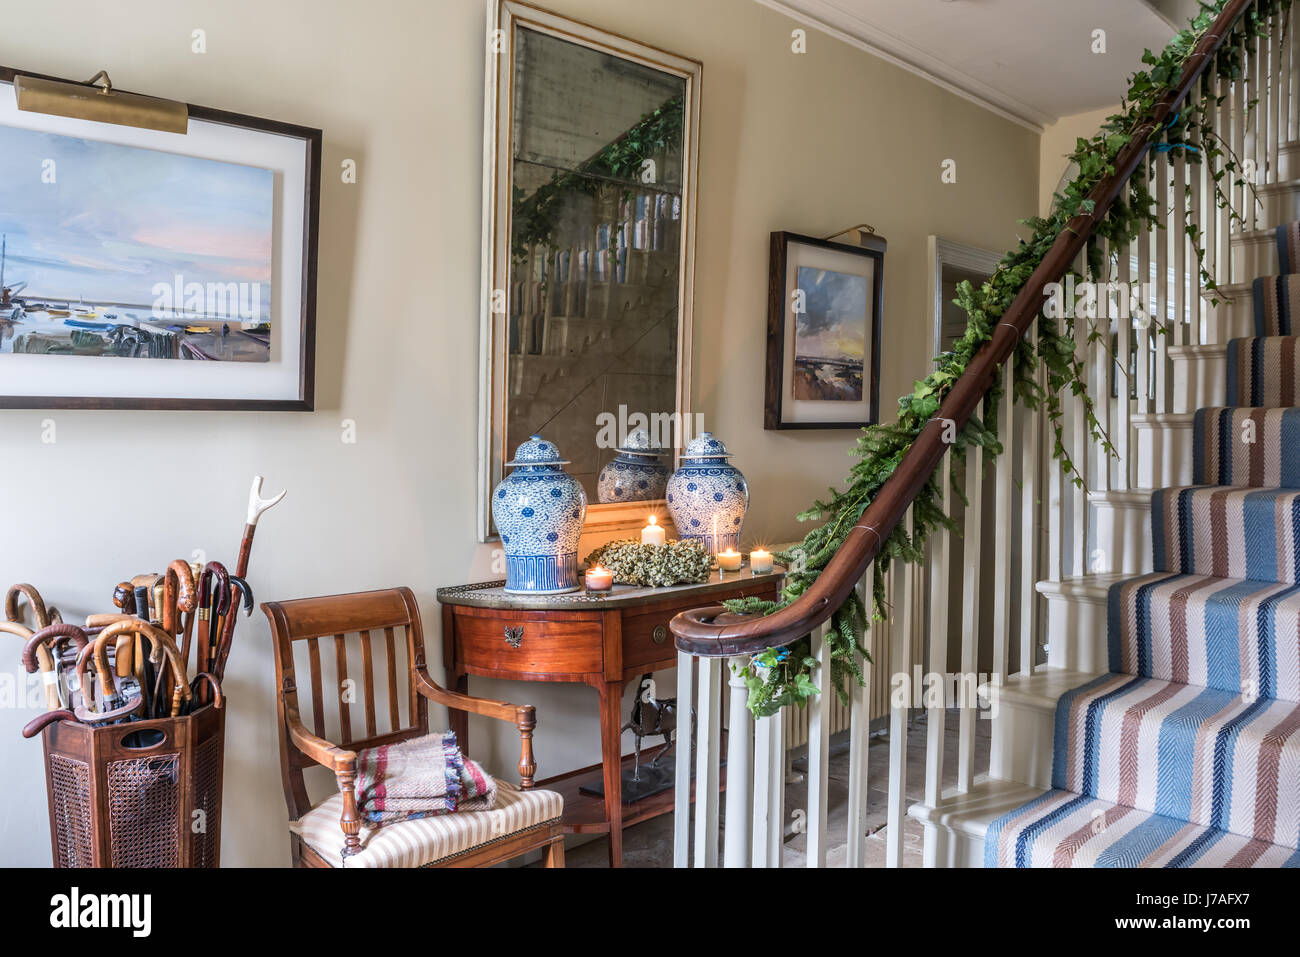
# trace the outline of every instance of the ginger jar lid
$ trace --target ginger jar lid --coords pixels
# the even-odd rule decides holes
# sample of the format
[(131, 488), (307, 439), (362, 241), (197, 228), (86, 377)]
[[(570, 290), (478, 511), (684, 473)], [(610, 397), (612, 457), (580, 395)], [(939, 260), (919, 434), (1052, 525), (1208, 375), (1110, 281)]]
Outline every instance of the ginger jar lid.
[(618, 447), (617, 452), (639, 456), (656, 457), (661, 455), (661, 449), (652, 445), (648, 429), (637, 429), (628, 435), (624, 443)]
[(518, 446), (513, 460), (504, 463), (506, 467), (535, 466), (560, 466), (570, 464), (569, 460), (563, 459), (557, 447), (551, 442), (538, 435), (532, 435), (529, 440)]
[(689, 459), (723, 459), (728, 458), (730, 454), (725, 445), (710, 432), (705, 431), (688, 443), (683, 456)]

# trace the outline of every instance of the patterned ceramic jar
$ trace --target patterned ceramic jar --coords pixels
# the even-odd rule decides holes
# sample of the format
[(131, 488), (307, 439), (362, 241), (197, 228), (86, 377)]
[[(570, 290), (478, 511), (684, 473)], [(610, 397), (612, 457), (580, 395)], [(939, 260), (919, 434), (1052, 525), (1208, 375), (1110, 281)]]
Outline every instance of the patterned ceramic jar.
[(666, 495), (668, 507), (680, 539), (700, 539), (712, 555), (730, 548), (739, 550), (740, 536), (749, 500), (747, 483), (742, 473), (728, 462), (729, 454), (724, 445), (709, 432), (704, 432), (688, 443), (680, 466), (669, 480)]
[(659, 500), (664, 498), (668, 479), (668, 469), (660, 460), (661, 451), (651, 445), (648, 429), (639, 429), (630, 434), (623, 446), (618, 449), (619, 455), (603, 468), (599, 476), (597, 490), (599, 503), (608, 503)]
[(557, 593), (578, 590), (581, 586), (578, 564), (578, 551), (587, 503), (586, 495), (579, 482), (565, 472), (563, 466), (567, 464), (554, 444), (535, 435), (518, 448), (513, 460), (504, 464), (515, 469), (495, 488), (492, 500), (492, 513), (504, 546), (507, 570), (506, 591), (530, 594)]

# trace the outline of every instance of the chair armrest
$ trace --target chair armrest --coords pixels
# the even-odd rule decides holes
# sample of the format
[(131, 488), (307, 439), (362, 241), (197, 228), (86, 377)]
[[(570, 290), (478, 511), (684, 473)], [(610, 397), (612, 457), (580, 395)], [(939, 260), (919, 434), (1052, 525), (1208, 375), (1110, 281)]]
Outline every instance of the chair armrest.
[(532, 735), (536, 726), (535, 709), (534, 705), (517, 705), (505, 702), (471, 696), (441, 688), (430, 679), (422, 667), (414, 667), (413, 676), (416, 689), (423, 697), (452, 709), (470, 712), (514, 724), (519, 731), (521, 738), (521, 752), (518, 766), (521, 788), (526, 789), (533, 787), (536, 763), (532, 748)]
[(355, 790), (357, 753), (339, 747), (308, 731), (296, 709), (288, 708), (286, 712), (286, 721), (291, 741), (302, 753), (317, 763), (334, 771), (339, 790), (343, 797), (343, 808), (340, 820), (340, 826), (345, 839), (341, 857), (347, 858), (360, 850), (359, 832), (361, 825)]
[(286, 721), (291, 741), (304, 754), (315, 762), (336, 772), (355, 772), (356, 752), (345, 750), (310, 732), (305, 726), (296, 710), (286, 709)]

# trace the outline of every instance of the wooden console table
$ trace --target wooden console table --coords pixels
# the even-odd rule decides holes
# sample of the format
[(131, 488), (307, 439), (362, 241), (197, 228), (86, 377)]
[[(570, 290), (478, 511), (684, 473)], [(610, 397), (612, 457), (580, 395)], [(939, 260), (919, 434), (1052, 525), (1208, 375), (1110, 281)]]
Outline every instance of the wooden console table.
[[(676, 668), (677, 656), (668, 623), (676, 613), (729, 599), (751, 596), (774, 598), (784, 575), (779, 568), (770, 574), (751, 575), (746, 567), (739, 572), (714, 573), (707, 583), (660, 588), (620, 586), (605, 594), (578, 592), (548, 596), (507, 595), (499, 581), (438, 589), (437, 597), (442, 606), (444, 657), (448, 683), (458, 691), (467, 692), (469, 675), (527, 681), (582, 683), (594, 687), (598, 695), (602, 750), (601, 764), (538, 782), (564, 794), (564, 826), (568, 833), (609, 833), (610, 866), (622, 866), (622, 828), (662, 814), (673, 808), (673, 791), (650, 796), (624, 808), (621, 793), (621, 770), (625, 762), (621, 753), (622, 695), (625, 683), (644, 673)], [(452, 717), (452, 729), (468, 753), (468, 715), (460, 711)], [(604, 799), (580, 791), (581, 785), (603, 780)]]

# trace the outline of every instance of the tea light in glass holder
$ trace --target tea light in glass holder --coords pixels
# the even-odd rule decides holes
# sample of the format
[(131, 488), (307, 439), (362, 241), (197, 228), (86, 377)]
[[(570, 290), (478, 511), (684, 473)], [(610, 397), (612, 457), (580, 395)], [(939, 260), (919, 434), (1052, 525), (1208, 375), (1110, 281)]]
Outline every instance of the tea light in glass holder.
[(764, 574), (771, 573), (773, 569), (773, 557), (771, 552), (761, 548), (757, 548), (750, 552), (749, 557), (751, 573), (756, 574)]
[(743, 556), (733, 548), (728, 549), (716, 555), (719, 567), (725, 571), (739, 571), (742, 563)]
[(613, 582), (613, 575), (611, 570), (596, 565), (586, 570), (584, 577), (586, 589), (590, 592), (601, 592), (611, 590)]
[(641, 544), (647, 545), (661, 546), (665, 544), (666, 538), (666, 533), (664, 528), (658, 525), (656, 515), (649, 515), (649, 524), (642, 529), (641, 534)]

